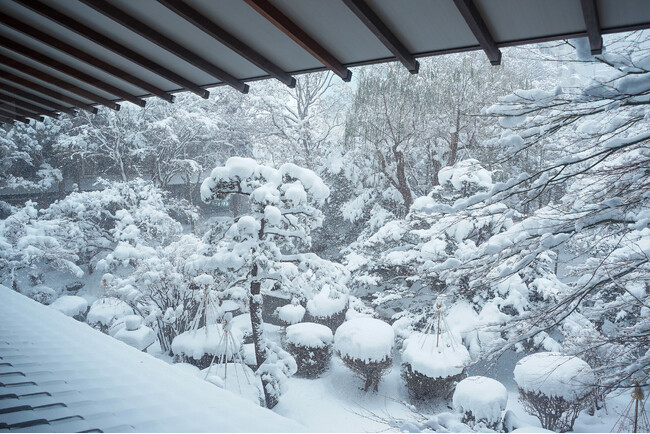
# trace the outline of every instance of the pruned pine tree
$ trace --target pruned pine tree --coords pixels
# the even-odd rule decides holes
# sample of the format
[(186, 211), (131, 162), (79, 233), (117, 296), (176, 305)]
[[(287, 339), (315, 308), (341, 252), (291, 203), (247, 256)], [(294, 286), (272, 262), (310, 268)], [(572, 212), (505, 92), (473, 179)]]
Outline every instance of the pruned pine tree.
[[(335, 286), (338, 267), (310, 253), (303, 253), (310, 245), (310, 231), (321, 224), (322, 215), (316, 206), (329, 196), (329, 189), (313, 171), (290, 164), (284, 164), (278, 169), (259, 164), (251, 159), (233, 157), (228, 160), (224, 166), (215, 168), (201, 186), (202, 199), (207, 202), (222, 199), (230, 195), (242, 195), (247, 197), (250, 205), (250, 213), (237, 218), (221, 239), (213, 240), (212, 255), (190, 261), (191, 265), (209, 270), (218, 269), (232, 273), (232, 286), (242, 286), (248, 289), (250, 314), (258, 368), (257, 373), (263, 382), (266, 405), (270, 408), (276, 404), (280, 395), (283, 378), (296, 372), (296, 363), (290, 355), (265, 338), (262, 317), (262, 289), (271, 290), (277, 286), (297, 296), (305, 297), (306, 292), (328, 288), (330, 298), (343, 297), (342, 288)], [(304, 279), (312, 271), (314, 279)]]

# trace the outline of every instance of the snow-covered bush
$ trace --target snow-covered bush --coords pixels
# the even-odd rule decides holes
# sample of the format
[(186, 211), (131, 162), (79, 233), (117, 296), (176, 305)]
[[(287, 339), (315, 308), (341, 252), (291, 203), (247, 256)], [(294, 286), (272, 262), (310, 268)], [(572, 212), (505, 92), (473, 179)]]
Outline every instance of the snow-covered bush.
[(572, 431), (574, 423), (581, 410), (588, 407), (591, 403), (589, 397), (593, 392), (595, 381), (594, 373), (587, 363), (574, 356), (566, 356), (552, 352), (542, 352), (526, 356), (518, 362), (514, 370), (514, 377), (519, 389), (520, 399), (527, 412), (536, 416), (544, 428), (561, 432)]
[(85, 321), (89, 306), (87, 299), (77, 296), (70, 296), (66, 295), (60, 297), (50, 304), (50, 308), (60, 311), (64, 314), (80, 321)]
[(348, 296), (339, 292), (332, 291), (329, 285), (325, 285), (320, 293), (313, 296), (307, 303), (307, 315), (305, 319), (307, 321), (313, 322), (327, 326), (332, 330), (336, 330), (344, 322), (348, 305)]
[(372, 387), (374, 391), (378, 391), (378, 387), (383, 375), (391, 369), (395, 335), (392, 327), (379, 319), (363, 318), (355, 318), (343, 323), (335, 332), (335, 347), (336, 351), (348, 368), (364, 380), (363, 390), (367, 391)]
[(282, 306), (277, 309), (277, 314), (279, 319), (286, 325), (291, 325), (296, 324), (302, 321), (305, 315), (306, 309), (301, 305), (297, 303), (293, 304), (293, 303)]
[(499, 431), (502, 421), (502, 414), (506, 408), (508, 396), (508, 392), (504, 385), (496, 380), (487, 377), (479, 376), (473, 376), (461, 380), (456, 386), (453, 396), (453, 406), (455, 410), (463, 414), (463, 422), (469, 425), (483, 424), (487, 428)]
[(402, 376), (405, 380), (410, 396), (414, 399), (422, 399), (437, 398), (448, 399), (456, 383), (463, 378), (466, 366), (471, 359), (468, 351), (460, 342), (454, 342), (450, 334), (435, 335), (415, 332), (404, 341), (402, 351)]
[(228, 332), (233, 339), (228, 339), (228, 334), (224, 333), (224, 327), (220, 324), (211, 324), (209, 325), (182, 333), (175, 337), (171, 345), (172, 351), (177, 361), (191, 364), (201, 369), (208, 368), (213, 362), (228, 361), (233, 361), (235, 355), (239, 353), (242, 341), (242, 337), (238, 329), (232, 329)]
[(109, 330), (114, 323), (126, 316), (134, 314), (133, 310), (128, 304), (121, 300), (113, 297), (107, 297), (96, 300), (91, 306), (87, 315), (87, 323), (105, 333), (109, 333)]
[(296, 374), (303, 377), (312, 378), (318, 377), (328, 369), (331, 358), (333, 337), (331, 330), (327, 327), (321, 324), (305, 322), (292, 325), (286, 328), (286, 343), (288, 351), (293, 355), (297, 365), (297, 370)]

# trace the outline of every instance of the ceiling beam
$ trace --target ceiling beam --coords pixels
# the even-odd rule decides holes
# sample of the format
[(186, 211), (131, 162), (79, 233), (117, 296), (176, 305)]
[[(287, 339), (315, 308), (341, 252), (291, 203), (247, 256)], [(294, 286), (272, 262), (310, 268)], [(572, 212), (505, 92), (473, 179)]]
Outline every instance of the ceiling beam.
[(0, 77), (14, 83), (29, 89), (34, 92), (53, 98), (59, 101), (67, 103), (73, 106), (87, 111), (93, 114), (97, 113), (98, 109), (94, 107), (76, 99), (60, 93), (54, 90), (36, 83), (20, 76), (18, 76), (7, 71), (2, 71), (2, 75)]
[(166, 92), (144, 80), (138, 78), (100, 59), (49, 35), (44, 32), (5, 14), (0, 12), (0, 23), (4, 24), (28, 36), (82, 61), (118, 78), (142, 89), (169, 102), (174, 102), (174, 96)]
[(70, 108), (61, 105), (57, 103), (41, 97), (32, 93), (20, 89), (4, 83), (0, 81), (0, 93), (20, 98), (24, 100), (28, 100), (45, 107), (74, 116), (76, 115), (76, 111)]
[(43, 123), (44, 119), (40, 114), (36, 113), (32, 113), (32, 112), (15, 107), (8, 104), (0, 104), (0, 114), (4, 114), (6, 116), (18, 116), (26, 118), (30, 118)]
[(74, 78), (132, 103), (142, 107), (146, 105), (146, 101), (132, 94), (94, 77), (55, 59), (7, 38), (0, 36), (0, 46), (33, 60), (45, 66), (56, 70), (70, 77)]
[(27, 124), (31, 123), (28, 119), (18, 116), (10, 116), (2, 114), (0, 114), (0, 121), (10, 124), (13, 124), (13, 121), (18, 121)]
[(78, 22), (50, 7), (36, 0), (13, 0), (27, 8), (92, 41), (106, 49), (111, 51), (152, 72), (196, 94), (205, 99), (209, 98), (209, 92), (196, 84), (185, 78), (118, 43), (114, 41), (110, 38)]
[(218, 41), (248, 61), (291, 88), (295, 87), (295, 79), (281, 68), (260, 54), (218, 25), (201, 13), (185, 3), (181, 0), (157, 0), (163, 5)]
[(151, 42), (189, 63), (197, 68), (229, 85), (235, 89), (243, 93), (248, 93), (249, 86), (245, 83), (186, 48), (148, 26), (144, 23), (129, 15), (120, 9), (103, 0), (79, 0), (108, 18), (147, 39)]
[(86, 90), (78, 87), (65, 81), (11, 58), (4, 55), (0, 54), (0, 64), (4, 65), (47, 83), (76, 94), (95, 103), (100, 104), (115, 110), (119, 110), (120, 106), (116, 103)]
[(603, 47), (603, 43), (596, 0), (581, 0), (581, 6), (587, 31), (591, 52), (592, 55), (597, 55), (602, 54)]
[(58, 114), (55, 112), (47, 109), (13, 97), (0, 93), (0, 101), (8, 104), (13, 105), (19, 108), (27, 110), (36, 114), (41, 114), (49, 116), (49, 117), (58, 118)]
[(382, 43), (413, 75), (419, 72), (419, 64), (402, 43), (368, 5), (364, 0), (342, 0), (346, 5), (363, 23)]
[(494, 39), (476, 6), (473, 0), (454, 0), (455, 5), (461, 14), (483, 50), (486, 54), (492, 65), (500, 65), (502, 55)]
[(323, 47), (267, 0), (245, 0), (247, 4), (293, 40), (329, 69), (345, 81), (351, 81), (351, 71), (347, 68), (333, 55)]

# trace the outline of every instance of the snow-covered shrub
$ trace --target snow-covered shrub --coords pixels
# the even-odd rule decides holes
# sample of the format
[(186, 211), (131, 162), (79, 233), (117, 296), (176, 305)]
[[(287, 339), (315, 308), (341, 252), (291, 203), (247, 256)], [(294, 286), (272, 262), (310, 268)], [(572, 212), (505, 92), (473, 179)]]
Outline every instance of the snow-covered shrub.
[(60, 297), (50, 304), (50, 307), (63, 313), (64, 314), (80, 321), (85, 321), (89, 306), (87, 299), (77, 296), (66, 296), (68, 295)]
[(329, 285), (326, 285), (321, 292), (313, 296), (307, 303), (307, 312), (306, 321), (313, 322), (327, 326), (332, 330), (336, 330), (344, 322), (348, 304), (348, 295), (337, 292), (331, 291)]
[(595, 381), (594, 373), (587, 363), (574, 356), (566, 356), (552, 352), (542, 352), (526, 356), (518, 362), (514, 370), (514, 377), (519, 389), (520, 399), (527, 412), (536, 416), (544, 428), (561, 432), (572, 431), (574, 423), (581, 410), (588, 407), (591, 403), (590, 396), (593, 392)]
[(184, 332), (175, 337), (171, 345), (172, 351), (177, 361), (182, 362), (189, 363), (201, 369), (204, 369), (210, 366), (212, 362), (218, 362), (223, 360), (230, 361), (234, 360), (234, 356), (239, 353), (241, 345), (242, 337), (238, 330), (233, 328), (229, 333), (232, 339), (229, 339), (221, 324), (213, 324), (196, 329)]
[(335, 332), (335, 347), (336, 351), (348, 368), (364, 380), (363, 390), (367, 391), (372, 387), (374, 391), (378, 391), (378, 387), (381, 379), (392, 367), (392, 355), (395, 338), (393, 328), (381, 320), (370, 318), (355, 318), (343, 323)]
[(280, 320), (286, 325), (291, 325), (296, 324), (302, 321), (305, 315), (306, 309), (301, 305), (297, 303), (294, 304), (292, 303), (277, 308), (277, 315)]
[(251, 401), (258, 405), (263, 405), (264, 401), (262, 390), (262, 385), (260, 379), (251, 368), (241, 363), (231, 362), (229, 363), (216, 363), (205, 369), (195, 372), (198, 377), (207, 381), (218, 387), (222, 388)]
[(465, 373), (465, 368), (471, 359), (469, 353), (462, 343), (455, 342), (448, 334), (436, 335), (415, 332), (404, 341), (402, 351), (402, 376), (406, 383), (411, 399), (428, 399), (435, 398), (448, 399), (456, 383), (462, 379)]
[(105, 333), (109, 333), (109, 330), (116, 321), (128, 315), (133, 315), (133, 310), (128, 304), (121, 300), (113, 297), (107, 297), (96, 300), (91, 306), (87, 316), (87, 323)]
[(265, 394), (265, 401), (268, 408), (273, 408), (278, 402), (281, 395), (285, 390), (288, 378), (295, 374), (297, 370), (297, 365), (295, 359), (287, 352), (274, 342), (267, 340), (267, 345), (264, 351), (265, 357), (264, 361), (259, 367), (256, 372), (262, 382)]
[(455, 410), (463, 414), (463, 422), (469, 425), (484, 424), (487, 428), (499, 431), (502, 421), (502, 414), (507, 405), (508, 393), (504, 385), (496, 380), (487, 377), (479, 376), (473, 376), (461, 380), (456, 386), (453, 396), (453, 406)]
[(319, 376), (327, 370), (331, 359), (333, 336), (331, 330), (327, 327), (321, 324), (311, 323), (306, 322), (289, 326), (286, 330), (286, 343), (288, 351), (291, 353), (296, 361), (297, 369), (296, 375), (309, 378), (315, 378)]

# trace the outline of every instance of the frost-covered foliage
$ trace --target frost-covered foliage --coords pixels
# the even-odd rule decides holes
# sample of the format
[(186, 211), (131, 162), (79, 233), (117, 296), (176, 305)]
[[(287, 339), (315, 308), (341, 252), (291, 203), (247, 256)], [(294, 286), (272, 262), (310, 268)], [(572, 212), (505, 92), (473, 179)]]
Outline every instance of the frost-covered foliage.
[[(648, 181), (650, 108), (647, 97), (650, 90), (650, 55), (645, 34), (633, 33), (622, 37), (608, 46), (608, 52), (582, 61), (591, 63), (598, 72), (597, 77), (586, 79), (578, 88), (518, 91), (491, 107), (489, 112), (499, 117), (506, 128), (500, 141), (512, 159), (527, 151), (553, 142), (564, 150), (563, 155), (546, 163), (535, 173), (525, 173), (491, 189), (492, 201), (514, 200), (531, 201), (548, 189), (558, 186), (566, 187), (566, 192), (560, 200), (543, 208), (494, 237), (480, 247), (475, 259), (466, 263), (466, 269), (479, 284), (479, 277), (502, 281), (545, 257), (550, 249), (570, 251), (577, 259), (569, 269), (574, 278), (553, 296), (543, 300), (536, 308), (510, 322), (507, 331), (510, 342), (499, 350), (504, 351), (532, 338), (559, 330), (566, 338), (566, 350), (589, 358), (603, 387), (646, 383), (650, 367), (650, 354), (648, 350), (650, 251), (650, 185)], [(578, 324), (589, 333), (577, 332)]]
[(335, 348), (337, 353), (348, 367), (356, 374), (365, 381), (363, 389), (367, 391), (372, 387), (376, 393), (382, 377), (391, 368), (392, 364), (395, 335), (392, 327), (383, 321), (365, 317), (351, 319), (344, 323), (336, 330), (335, 339)]
[(52, 166), (52, 141), (61, 131), (66, 129), (69, 123), (67, 119), (57, 121), (48, 117), (44, 121), (27, 124), (17, 123), (11, 126), (0, 126), (0, 189), (6, 188), (20, 192), (46, 190), (57, 186), (62, 179), (62, 171), (58, 168)]
[[(442, 168), (439, 173), (440, 185), (434, 188), (430, 194), (416, 199), (409, 214), (403, 219), (390, 219), (369, 235), (362, 236), (349, 248), (346, 260), (353, 277), (353, 288), (356, 295), (372, 295), (373, 303), (381, 314), (397, 319), (408, 328), (423, 331), (435, 313), (435, 300), (441, 292), (452, 296), (452, 305), (445, 322), (453, 327), (459, 338), (477, 357), (483, 346), (497, 346), (501, 340), (500, 334), (488, 332), (485, 327), (503, 323), (507, 318), (526, 312), (540, 300), (552, 298), (563, 286), (553, 273), (554, 253), (548, 252), (504, 281), (494, 283), (482, 276), (474, 276), (462, 266), (473, 258), (478, 248), (514, 225), (520, 214), (502, 203), (473, 206), (466, 205), (471, 198), (486, 195), (494, 186), (490, 173), (475, 160), (462, 160), (453, 167)], [(456, 213), (455, 207), (468, 206), (463, 213)]]
[(140, 179), (127, 183), (106, 183), (103, 190), (87, 192), (75, 192), (43, 209), (37, 209), (35, 204), (30, 202), (0, 223), (0, 279), (18, 290), (25, 291), (47, 281), (51, 280), (58, 285), (54, 289), (57, 293), (62, 291), (64, 286), (80, 278), (86, 273), (92, 273), (98, 267), (104, 270), (131, 267), (137, 261), (156, 252), (153, 247), (167, 244), (181, 233), (181, 224), (169, 215), (182, 207), (171, 204), (160, 190)]
[(286, 342), (288, 351), (294, 356), (297, 364), (297, 370), (296, 375), (309, 378), (315, 378), (319, 376), (328, 369), (332, 353), (333, 334), (329, 328), (321, 324), (311, 323), (306, 322), (288, 326), (286, 332)]
[(213, 243), (206, 255), (190, 258), (189, 267), (211, 273), (218, 271), (231, 274), (229, 289), (244, 288), (248, 295), (253, 337), (259, 366), (258, 373), (263, 380), (266, 405), (271, 407), (277, 403), (283, 377), (295, 371), (295, 361), (292, 369), (288, 369), (287, 358), (265, 338), (262, 325), (262, 290), (272, 295), (275, 290), (287, 295), (297, 302), (306, 302), (318, 294), (326, 294), (326, 299), (347, 299), (347, 273), (343, 267), (305, 252), (311, 245), (310, 232), (322, 223), (322, 214), (316, 206), (328, 197), (330, 190), (313, 171), (291, 164), (284, 164), (278, 169), (259, 164), (253, 159), (232, 157), (223, 166), (215, 168), (201, 186), (201, 198), (207, 202), (239, 194), (248, 198), (250, 213), (237, 218), (220, 238), (209, 236)]
[(498, 381), (491, 378), (480, 376), (473, 376), (464, 379), (457, 384), (453, 396), (453, 403), (454, 409), (464, 415), (463, 422), (473, 425), (483, 424), (490, 429), (499, 430), (502, 420), (502, 414), (505, 410), (508, 398), (508, 392), (504, 385)]
[(514, 378), (519, 388), (521, 401), (528, 412), (538, 417), (543, 427), (550, 430), (562, 432), (571, 431), (574, 423), (581, 410), (589, 407), (591, 403), (588, 398), (593, 391), (595, 383), (595, 376), (590, 366), (582, 360), (574, 356), (564, 356), (558, 353), (548, 352), (531, 354), (518, 362), (514, 371)]

